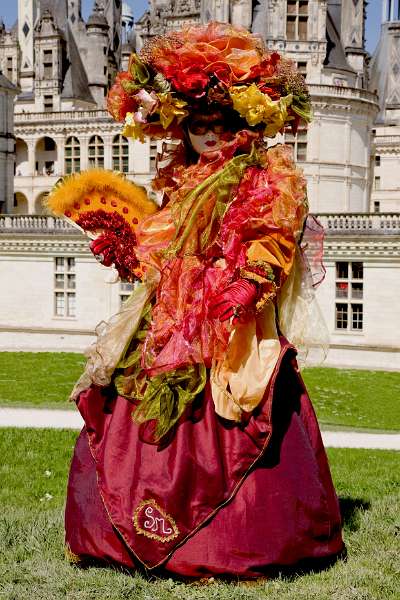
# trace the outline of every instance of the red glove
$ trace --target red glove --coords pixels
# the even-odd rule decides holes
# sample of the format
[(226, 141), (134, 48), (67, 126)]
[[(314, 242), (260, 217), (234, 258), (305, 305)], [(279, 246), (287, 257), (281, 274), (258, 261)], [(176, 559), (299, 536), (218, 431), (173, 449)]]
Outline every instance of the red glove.
[(245, 279), (239, 279), (228, 286), (220, 293), (213, 297), (210, 302), (209, 309), (209, 316), (214, 319), (218, 318), (222, 322), (234, 317), (233, 323), (239, 321), (246, 309), (254, 304), (257, 297), (258, 289), (255, 283)]
[(90, 249), (98, 261), (105, 266), (109, 267), (116, 260), (115, 252), (112, 245), (105, 235), (103, 233), (99, 236), (89, 244)]

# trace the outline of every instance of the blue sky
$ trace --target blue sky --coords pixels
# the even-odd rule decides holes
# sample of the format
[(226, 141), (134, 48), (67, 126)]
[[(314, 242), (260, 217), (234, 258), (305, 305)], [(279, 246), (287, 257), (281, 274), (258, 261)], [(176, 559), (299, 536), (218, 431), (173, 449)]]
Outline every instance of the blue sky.
[[(380, 29), (382, 0), (369, 0), (367, 8), (366, 43), (367, 50), (371, 53), (374, 51), (378, 40)], [(11, 27), (15, 21), (17, 16), (17, 0), (0, 0), (0, 17), (3, 17), (7, 27)], [(141, 17), (148, 4), (147, 0), (128, 0), (128, 4), (132, 6), (135, 18)], [(82, 0), (82, 10), (84, 18), (87, 18), (93, 4), (93, 0)]]

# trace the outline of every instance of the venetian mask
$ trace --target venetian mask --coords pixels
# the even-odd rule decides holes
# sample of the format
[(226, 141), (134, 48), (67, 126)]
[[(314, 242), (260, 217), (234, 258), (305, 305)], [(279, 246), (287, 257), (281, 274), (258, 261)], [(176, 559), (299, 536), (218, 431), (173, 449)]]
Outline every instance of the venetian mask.
[(188, 125), (188, 135), (192, 146), (196, 153), (200, 154), (211, 151), (219, 150), (227, 139), (227, 135), (228, 129), (225, 121), (220, 113), (213, 113), (208, 115), (199, 113), (193, 116)]

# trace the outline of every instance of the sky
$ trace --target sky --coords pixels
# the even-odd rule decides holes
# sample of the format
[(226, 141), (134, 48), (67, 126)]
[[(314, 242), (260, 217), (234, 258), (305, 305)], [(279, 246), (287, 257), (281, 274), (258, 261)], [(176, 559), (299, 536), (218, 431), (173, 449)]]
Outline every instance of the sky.
[[(366, 40), (366, 50), (372, 54), (376, 46), (378, 40), (380, 29), (382, 0), (369, 0), (367, 7)], [(7, 28), (11, 27), (14, 23), (17, 17), (17, 0), (0, 0), (0, 15), (3, 19)], [(142, 15), (148, 4), (147, 0), (128, 0), (128, 4), (132, 7), (136, 19)], [(82, 7), (83, 17), (86, 19), (90, 13), (93, 4), (93, 0), (82, 0)]]

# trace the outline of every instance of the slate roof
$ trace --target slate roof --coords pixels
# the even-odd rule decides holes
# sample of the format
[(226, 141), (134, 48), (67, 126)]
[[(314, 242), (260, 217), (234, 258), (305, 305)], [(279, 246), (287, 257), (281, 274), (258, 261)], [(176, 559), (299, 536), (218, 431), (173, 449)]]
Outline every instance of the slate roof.
[(47, 9), (53, 17), (55, 26), (59, 29), (66, 42), (66, 69), (63, 82), (61, 97), (65, 99), (77, 99), (97, 105), (90, 91), (87, 76), (75, 38), (71, 30), (67, 17), (68, 13), (67, 6), (67, 0), (41, 0), (40, 6), (41, 14), (44, 15)]
[(326, 26), (327, 44), (327, 54), (324, 62), (324, 66), (327, 67), (354, 72), (347, 61), (340, 35), (340, 22), (341, 18), (340, 11), (340, 3), (330, 1), (328, 5)]
[(6, 77), (3, 74), (0, 69), (0, 89), (6, 89), (12, 91), (16, 94), (18, 92), (18, 88)]
[(66, 25), (65, 36), (67, 44), (67, 53), (68, 67), (64, 78), (61, 96), (65, 99), (78, 99), (95, 104), (95, 101), (92, 96), (89, 87), (87, 75), (77, 46), (73, 35), (68, 24)]

